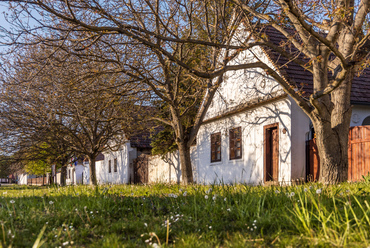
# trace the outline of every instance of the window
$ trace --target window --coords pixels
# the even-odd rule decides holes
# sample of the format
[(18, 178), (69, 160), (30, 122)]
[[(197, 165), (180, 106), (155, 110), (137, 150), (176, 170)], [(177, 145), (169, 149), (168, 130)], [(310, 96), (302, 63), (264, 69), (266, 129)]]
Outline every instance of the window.
[(363, 121), (362, 125), (370, 125), (370, 116), (366, 117)]
[(117, 158), (115, 158), (114, 161), (114, 172), (117, 172)]
[(212, 134), (211, 135), (211, 162), (214, 162), (221, 161), (221, 132), (216, 133)]
[(241, 127), (239, 127), (229, 130), (229, 136), (230, 154), (230, 160), (243, 158), (242, 157), (242, 146), (241, 131)]
[(108, 172), (111, 173), (111, 160), (109, 160), (108, 163)]

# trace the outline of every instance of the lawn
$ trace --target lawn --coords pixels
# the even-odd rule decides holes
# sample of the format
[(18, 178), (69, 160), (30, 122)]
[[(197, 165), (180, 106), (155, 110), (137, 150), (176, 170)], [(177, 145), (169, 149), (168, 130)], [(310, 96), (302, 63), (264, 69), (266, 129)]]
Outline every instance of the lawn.
[(93, 187), (89, 186), (43, 187), (0, 187), (0, 246), (5, 247), (148, 247), (238, 247), (258, 246), (271, 247), (303, 246), (322, 247), (332, 246), (347, 247), (367, 247), (370, 242), (370, 183), (366, 181), (360, 183), (325, 186), (318, 184), (309, 184), (297, 186), (281, 187), (274, 186), (264, 187), (260, 186), (252, 187), (245, 185), (195, 185), (189, 186), (158, 184), (145, 186), (129, 185), (121, 185)]

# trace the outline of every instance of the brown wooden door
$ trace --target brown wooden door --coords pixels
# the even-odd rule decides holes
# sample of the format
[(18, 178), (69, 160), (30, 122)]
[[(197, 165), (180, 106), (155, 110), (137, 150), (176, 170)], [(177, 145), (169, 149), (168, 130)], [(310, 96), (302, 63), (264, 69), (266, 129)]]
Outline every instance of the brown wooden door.
[(148, 183), (148, 169), (149, 155), (143, 154), (142, 154), (136, 158), (133, 163), (134, 167), (134, 183), (137, 184), (144, 184)]
[(265, 174), (265, 181), (278, 181), (279, 167), (279, 132), (278, 123), (270, 125), (264, 127), (264, 146)]
[(272, 173), (272, 177), (273, 181), (278, 181), (278, 177), (279, 155), (278, 140), (279, 140), (277, 127), (276, 129), (275, 127), (273, 130), (272, 128), (272, 135), (271, 150), (272, 154), (271, 155)]

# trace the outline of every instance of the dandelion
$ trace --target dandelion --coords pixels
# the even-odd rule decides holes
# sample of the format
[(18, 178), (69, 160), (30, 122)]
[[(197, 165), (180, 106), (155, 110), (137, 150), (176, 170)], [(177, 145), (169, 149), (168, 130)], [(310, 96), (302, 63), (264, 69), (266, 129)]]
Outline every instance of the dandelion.
[(208, 199), (208, 195), (205, 195), (205, 199)]
[(323, 191), (321, 189), (317, 189), (316, 192), (316, 194), (319, 194)]
[(290, 197), (293, 197), (295, 194), (296, 193), (292, 192), (290, 193)]
[(13, 204), (16, 202), (14, 200), (10, 200), (10, 203)]
[(49, 201), (49, 204), (52, 205), (55, 203), (53, 201)]

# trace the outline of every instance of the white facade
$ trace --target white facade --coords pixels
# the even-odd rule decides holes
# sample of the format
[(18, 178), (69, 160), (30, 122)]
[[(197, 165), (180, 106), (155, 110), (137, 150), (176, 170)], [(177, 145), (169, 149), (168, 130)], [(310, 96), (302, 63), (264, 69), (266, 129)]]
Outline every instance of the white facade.
[[(305, 141), (310, 138), (310, 120), (291, 97), (284, 95), (281, 86), (261, 69), (249, 69), (232, 72), (227, 72), (223, 82), (215, 96), (204, 118), (204, 122), (199, 131), (197, 138), (197, 158), (196, 162), (197, 174), (197, 182), (209, 184), (214, 183), (244, 183), (256, 185), (265, 183), (265, 163), (264, 130), (267, 125), (278, 124), (278, 181), (288, 183), (293, 180), (305, 178), (306, 171), (306, 146)], [(241, 127), (242, 153), (242, 159), (230, 159), (229, 129)], [(364, 106), (354, 105), (352, 113), (351, 126), (362, 125), (363, 120), (370, 115), (370, 106)], [(247, 51), (241, 54), (233, 63), (238, 65), (239, 61), (255, 61), (254, 55), (273, 68), (273, 66), (265, 55), (260, 49), (256, 48), (253, 53)], [(211, 134), (221, 132), (221, 161), (211, 162)]]

